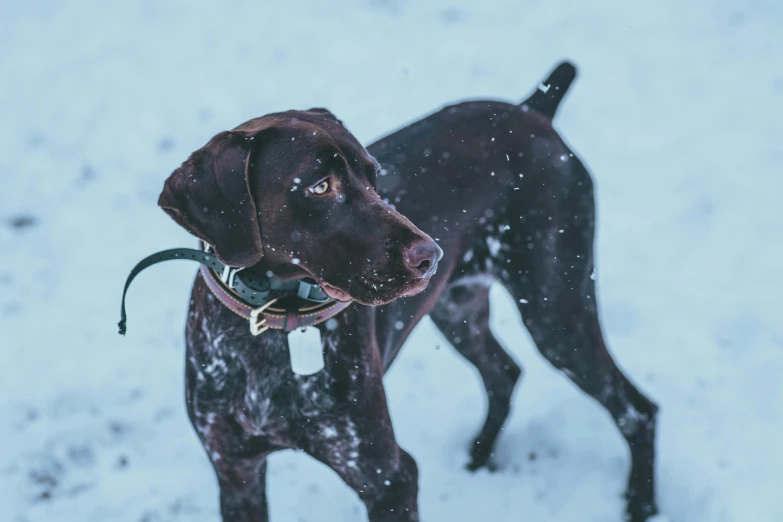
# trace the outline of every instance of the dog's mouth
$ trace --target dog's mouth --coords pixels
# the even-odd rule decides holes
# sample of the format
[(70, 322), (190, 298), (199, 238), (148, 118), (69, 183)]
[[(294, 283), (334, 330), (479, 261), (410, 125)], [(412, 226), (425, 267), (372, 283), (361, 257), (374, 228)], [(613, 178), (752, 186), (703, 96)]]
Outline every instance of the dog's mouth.
[(352, 301), (371, 306), (377, 306), (384, 305), (403, 297), (412, 297), (421, 293), (426, 289), (432, 275), (419, 279), (413, 279), (405, 277), (387, 278), (380, 280), (365, 278), (356, 278), (347, 285), (350, 290), (344, 290), (323, 280), (320, 281), (320, 286), (329, 297), (338, 301)]
[(386, 304), (400, 298), (416, 296), (421, 293), (427, 288), (432, 276), (434, 274), (434, 270), (431, 274), (423, 278), (410, 279), (406, 279), (405, 284), (400, 287), (390, 288), (385, 292), (376, 293), (377, 297), (377, 304)]
[(432, 276), (428, 276), (427, 278), (423, 279), (416, 280), (412, 288), (406, 291), (402, 295), (402, 297), (412, 297), (421, 293), (426, 289)]
[(321, 281), (320, 286), (329, 297), (338, 301), (349, 301), (353, 300), (349, 293), (338, 288), (325, 282), (326, 281)]

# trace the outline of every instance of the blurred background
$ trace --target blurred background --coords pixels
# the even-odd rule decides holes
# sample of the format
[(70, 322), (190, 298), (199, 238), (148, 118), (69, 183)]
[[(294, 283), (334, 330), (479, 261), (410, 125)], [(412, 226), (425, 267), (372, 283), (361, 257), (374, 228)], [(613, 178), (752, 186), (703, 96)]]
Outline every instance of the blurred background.
[[(659, 506), (668, 521), (780, 521), (783, 411), (783, 314), (781, 171), (783, 164), (783, 4), (772, 0), (667, 0), (656, 2), (334, 0), (183, 2), (146, 1), (3, 0), (0, 11), (0, 521), (217, 521), (217, 488), (211, 467), (187, 420), (183, 394), (184, 320), (195, 266), (172, 263), (146, 271), (129, 293), (129, 335), (122, 339), (116, 332), (122, 284), (131, 266), (149, 252), (195, 242), (155, 205), (165, 177), (216, 133), (268, 112), (322, 106), (331, 109), (364, 144), (443, 106), (470, 97), (522, 101), (560, 58), (571, 58), (580, 72), (554, 124), (593, 172), (598, 198), (597, 269), (601, 313), (612, 353), (629, 376), (661, 406), (657, 466)], [(499, 472), (464, 472), (467, 445), (484, 418), (485, 399), (477, 373), (462, 360), (426, 320), (420, 324), (387, 377), (386, 386), (398, 440), (419, 461), (421, 514), (424, 521), (620, 521), (628, 460), (626, 448), (607, 414), (538, 356), (502, 288), (494, 288), (492, 329), (525, 371), (509, 422), (498, 444)], [(271, 456), (268, 481), (272, 521), (365, 520), (364, 507), (331, 471), (301, 454), (286, 452)]]

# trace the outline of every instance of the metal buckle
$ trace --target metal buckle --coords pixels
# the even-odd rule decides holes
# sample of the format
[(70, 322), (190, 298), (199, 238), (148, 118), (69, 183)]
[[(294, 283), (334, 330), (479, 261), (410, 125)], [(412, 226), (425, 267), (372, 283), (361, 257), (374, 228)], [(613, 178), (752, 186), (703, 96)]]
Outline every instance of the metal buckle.
[(249, 319), (250, 327), (250, 331), (253, 336), (257, 336), (264, 332), (270, 328), (267, 324), (266, 318), (261, 315), (263, 311), (277, 301), (277, 299), (273, 299), (258, 308), (251, 310)]

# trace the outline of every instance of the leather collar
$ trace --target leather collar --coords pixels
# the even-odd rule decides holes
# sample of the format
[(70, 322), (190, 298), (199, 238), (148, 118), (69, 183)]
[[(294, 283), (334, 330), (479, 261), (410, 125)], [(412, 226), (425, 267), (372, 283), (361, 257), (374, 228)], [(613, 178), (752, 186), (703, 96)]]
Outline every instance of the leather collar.
[[(126, 281), (122, 296), (120, 320), (118, 324), (120, 335), (126, 334), (126, 321), (125, 298), (131, 282), (145, 269), (157, 263), (173, 260), (191, 260), (201, 264), (201, 275), (214, 295), (230, 310), (249, 321), (251, 334), (258, 335), (270, 328), (291, 331), (299, 327), (316, 325), (334, 316), (349, 306), (351, 302), (341, 302), (333, 300), (318, 285), (301, 280), (280, 280), (270, 276), (260, 276), (256, 274), (247, 274), (239, 269), (226, 266), (202, 244), (202, 249), (176, 248), (155, 253), (143, 259), (132, 269)], [(296, 306), (279, 308), (284, 303), (293, 302)]]
[(269, 329), (277, 329), (289, 332), (301, 327), (312, 326), (319, 324), (340, 313), (353, 303), (349, 301), (345, 302), (333, 300), (322, 303), (305, 302), (305, 305), (296, 309), (285, 309), (273, 306), (279, 301), (274, 299), (259, 307), (253, 307), (245, 303), (236, 292), (226, 286), (214, 271), (203, 264), (200, 268), (200, 274), (210, 290), (221, 303), (237, 315), (249, 321), (251, 334), (258, 335)]

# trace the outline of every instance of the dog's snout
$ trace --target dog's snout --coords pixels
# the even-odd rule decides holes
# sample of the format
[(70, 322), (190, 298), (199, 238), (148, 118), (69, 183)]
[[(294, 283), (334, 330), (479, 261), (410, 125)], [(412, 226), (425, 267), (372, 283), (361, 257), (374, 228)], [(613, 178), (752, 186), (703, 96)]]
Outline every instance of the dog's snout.
[(438, 261), (443, 257), (443, 251), (433, 240), (427, 239), (421, 239), (410, 245), (403, 253), (403, 257), (406, 265), (416, 277), (422, 279), (431, 276), (435, 271)]

